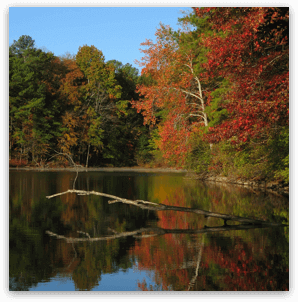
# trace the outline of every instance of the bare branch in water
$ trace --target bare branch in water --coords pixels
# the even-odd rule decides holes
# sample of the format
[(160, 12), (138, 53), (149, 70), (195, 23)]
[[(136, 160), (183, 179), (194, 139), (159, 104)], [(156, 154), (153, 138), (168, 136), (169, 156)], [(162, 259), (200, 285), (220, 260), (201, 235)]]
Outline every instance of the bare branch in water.
[(130, 231), (118, 233), (114, 231), (114, 234), (112, 235), (91, 238), (91, 237), (78, 238), (68, 237), (54, 233), (50, 231), (45, 231), (48, 235), (64, 240), (68, 243), (91, 242), (112, 240), (114, 239), (132, 236), (138, 238), (145, 238), (163, 235), (170, 234), (203, 234), (213, 232), (218, 232), (234, 230), (244, 230), (256, 228), (264, 228), (270, 226), (262, 225), (242, 224), (240, 225), (234, 225), (211, 227), (207, 227), (200, 229), (165, 229), (157, 227), (143, 228), (134, 231)]
[(159, 203), (160, 204), (147, 201), (139, 200), (131, 200), (123, 198), (118, 197), (110, 194), (93, 191), (76, 190), (72, 189), (74, 190), (69, 190), (49, 196), (47, 196), (48, 199), (70, 193), (74, 193), (80, 195), (96, 195), (104, 197), (110, 198), (109, 204), (117, 203), (120, 202), (125, 204), (132, 205), (139, 207), (143, 209), (155, 211), (167, 210), (185, 212), (189, 212), (205, 216), (206, 217), (211, 217), (223, 219), (225, 223), (230, 220), (231, 221), (237, 221), (241, 223), (255, 224), (256, 225), (260, 224), (270, 226), (278, 226), (282, 224), (247, 218), (237, 216), (218, 213), (208, 211), (192, 208), (181, 207), (175, 206), (171, 206)]

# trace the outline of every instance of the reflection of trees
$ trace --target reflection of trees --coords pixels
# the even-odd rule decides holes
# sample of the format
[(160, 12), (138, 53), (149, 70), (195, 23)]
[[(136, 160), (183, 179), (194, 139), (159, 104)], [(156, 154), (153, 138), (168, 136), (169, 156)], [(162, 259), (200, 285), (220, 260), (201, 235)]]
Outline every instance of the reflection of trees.
[[(198, 237), (177, 236), (169, 235), (157, 238), (153, 237), (139, 241), (132, 252), (138, 257), (138, 268), (142, 270), (155, 272), (155, 281), (163, 290), (224, 291), (244, 290), (248, 291), (279, 290), (287, 290), (289, 286), (288, 266), (283, 261), (284, 255), (279, 253), (278, 248), (272, 249), (266, 248), (266, 243), (256, 242), (244, 243), (241, 236), (230, 237), (229, 234), (224, 237), (219, 232), (217, 236), (214, 234), (207, 235), (205, 246), (202, 245), (203, 241), (202, 235)], [(147, 290), (148, 288), (144, 282), (139, 282), (140, 289)], [(259, 239), (262, 239), (262, 232), (254, 231)]]
[[(93, 238), (89, 236), (89, 233), (87, 238), (80, 238), (68, 237), (54, 233), (50, 231), (46, 231), (47, 234), (56, 238), (65, 240), (68, 243), (92, 242), (107, 241), (115, 239), (127, 237), (146, 238), (152, 237), (169, 234), (204, 234), (209, 233), (222, 232), (236, 230), (244, 230), (270, 227), (265, 225), (243, 224), (238, 225), (226, 225), (222, 226), (210, 227), (205, 226), (204, 228), (196, 230), (197, 229), (165, 229), (157, 227), (152, 227), (144, 228), (132, 231), (122, 232), (120, 233), (113, 231), (114, 235), (108, 235), (100, 237), (95, 237)], [(82, 232), (77, 233), (83, 233), (87, 234), (88, 233)]]
[(31, 210), (27, 203), (25, 207), (21, 202), (11, 200), (10, 205), (10, 215), (9, 224), (10, 228), (9, 239), (9, 262), (10, 286), (11, 290), (25, 290), (35, 285), (40, 281), (53, 275), (51, 266), (44, 263), (51, 263), (50, 255), (45, 248), (48, 243), (48, 238), (44, 237), (43, 233), (45, 229), (50, 228), (57, 231), (61, 226), (60, 221), (56, 219), (60, 217), (63, 207), (58, 200), (49, 202), (47, 199), (41, 198), (39, 203), (35, 201), (31, 201)]
[[(249, 232), (241, 231), (234, 231), (223, 236), (219, 233), (207, 234), (204, 247), (202, 235), (196, 236), (187, 236), (168, 235), (157, 238), (143, 239), (137, 243), (132, 253), (137, 255), (139, 269), (155, 271), (155, 279), (159, 289), (170, 290), (249, 290), (286, 290), (289, 284), (288, 267), (288, 252), (284, 252), (289, 244), (284, 234), (288, 232), (288, 228), (273, 228), (269, 229), (261, 229)], [(282, 201), (274, 196), (261, 193), (257, 196), (244, 188), (227, 186), (219, 190), (217, 184), (207, 186), (203, 184), (190, 182), (182, 188), (175, 187), (162, 203), (183, 206), (187, 204), (194, 206), (205, 208), (209, 205), (214, 210), (225, 213), (241, 214), (250, 217), (261, 217), (273, 222), (288, 222), (287, 218), (282, 220), (278, 217), (285, 217), (287, 212), (287, 200)], [(158, 211), (159, 225), (163, 226), (177, 224), (192, 228), (199, 223), (189, 214), (185, 219), (185, 214), (177, 212), (173, 213)], [(139, 283), (139, 289), (144, 290), (157, 290), (149, 286), (144, 281)], [(243, 258), (243, 251), (249, 254), (249, 258)], [(277, 265), (276, 271), (272, 263)], [(272, 262), (274, 258), (278, 263)], [(216, 222), (212, 218), (212, 224)], [(269, 246), (274, 248), (269, 250)]]
[(16, 173), (16, 178), (11, 178), (10, 209), (10, 289), (15, 290), (27, 290), (41, 281), (47, 280), (57, 274), (71, 276), (77, 289), (84, 290), (89, 290), (98, 284), (103, 274), (116, 272), (120, 269), (125, 270), (132, 267), (134, 260), (128, 253), (128, 249), (133, 246), (136, 239), (132, 238), (123, 238), (93, 245), (86, 243), (66, 244), (60, 241), (53, 240), (44, 233), (49, 229), (55, 232), (70, 236), (78, 235), (77, 231), (81, 230), (80, 237), (86, 237), (87, 232), (91, 236), (102, 236), (110, 233), (108, 226), (119, 232), (145, 226), (148, 220), (154, 221), (156, 217), (155, 213), (145, 212), (140, 209), (130, 209), (123, 205), (109, 205), (100, 197), (73, 196), (69, 195), (53, 200), (32, 198), (35, 196), (45, 196), (45, 191), (50, 193), (72, 187), (75, 179), (76, 186), (86, 188), (103, 188), (107, 187), (111, 190), (119, 187), (119, 183), (114, 181), (114, 177), (103, 177), (102, 173), (97, 179), (86, 173), (86, 177), (79, 176), (76, 181), (76, 173), (35, 173), (29, 172), (25, 174)]
[[(201, 290), (250, 291), (270, 291), (287, 290), (289, 286), (289, 280), (288, 269), (282, 263), (281, 256), (276, 249), (272, 250), (266, 250), (262, 252), (263, 245), (244, 243), (240, 237), (235, 237), (228, 247), (222, 244), (226, 237), (219, 236), (211, 238), (208, 246), (206, 246), (202, 264), (203, 269), (196, 282), (195, 286), (195, 290)], [(258, 253), (255, 252), (258, 247)]]
[(118, 203), (118, 202), (139, 207), (145, 210), (158, 211), (173, 211), (193, 213), (206, 216), (204, 217), (211, 217), (223, 219), (226, 224), (226, 221), (235, 221), (244, 223), (261, 224), (271, 225), (273, 226), (278, 224), (251, 218), (236, 216), (228, 214), (217, 213), (199, 209), (195, 208), (191, 208), (178, 206), (169, 205), (141, 200), (131, 200), (123, 198), (113, 195), (105, 193), (94, 191), (90, 191), (69, 189), (69, 190), (59, 193), (54, 194), (46, 197), (48, 198), (52, 198), (63, 195), (68, 194), (74, 193), (80, 195), (95, 195), (114, 199), (107, 202), (110, 204)]
[[(132, 211), (127, 211), (122, 204), (118, 208), (114, 206), (113, 213), (104, 202), (97, 197), (87, 197), (79, 196), (79, 201), (69, 202), (73, 197), (70, 199), (65, 198), (67, 202), (67, 206), (62, 217), (66, 217), (65, 213), (74, 213), (75, 216), (68, 215), (67, 223), (71, 222), (71, 230), (65, 230), (61, 232), (66, 236), (75, 237), (79, 239), (69, 244), (60, 243), (61, 249), (55, 251), (55, 258), (56, 264), (61, 259), (62, 266), (58, 273), (71, 275), (77, 289), (82, 290), (89, 290), (95, 287), (100, 282), (102, 274), (114, 273), (120, 270), (125, 270), (132, 267), (133, 262), (127, 251), (134, 243), (135, 239), (131, 238), (121, 238), (118, 240), (108, 240), (105, 242), (100, 242), (95, 245), (91, 245), (85, 240), (97, 236), (104, 236), (110, 232), (108, 227), (112, 227), (115, 232), (120, 232), (132, 228), (134, 224), (143, 226), (148, 219), (148, 213), (145, 213), (139, 209)], [(75, 217), (83, 213), (79, 213), (82, 206), (86, 207), (85, 218), (83, 221), (76, 221)], [(67, 212), (70, 208), (71, 212)]]
[[(172, 195), (165, 199), (166, 204), (157, 203), (141, 200), (132, 200), (123, 198), (113, 195), (94, 191), (76, 190), (72, 189), (46, 197), (51, 198), (63, 196), (73, 193), (80, 195), (95, 195), (110, 199), (109, 204), (121, 203), (138, 207), (144, 210), (158, 211), (159, 220), (161, 225), (172, 225), (171, 229), (156, 227), (143, 228), (138, 230), (126, 231), (122, 230), (121, 232), (113, 231), (113, 235), (108, 235), (97, 237), (91, 237), (86, 233), (87, 237), (81, 238), (74, 238), (56, 234), (49, 231), (48, 234), (64, 240), (69, 243), (106, 241), (126, 237), (137, 237), (142, 240), (142, 245), (138, 248), (138, 243), (135, 244), (135, 251), (139, 258), (143, 251), (147, 248), (149, 251), (143, 259), (137, 263), (145, 262), (144, 268), (148, 269), (152, 269), (157, 272), (155, 281), (158, 288), (180, 290), (189, 290), (197, 288), (196, 284), (199, 277), (199, 272), (204, 252), (204, 234), (199, 242), (194, 245), (200, 248), (195, 262), (187, 260), (188, 248), (181, 237), (182, 234), (187, 235), (222, 231), (241, 230), (264, 226), (275, 226), (279, 223), (261, 221), (254, 218), (247, 218), (231, 215), (216, 213), (196, 208), (183, 207), (181, 205), (185, 204), (185, 194), (182, 194), (181, 188), (177, 188)], [(211, 218), (216, 219), (220, 218), (224, 220), (224, 226), (206, 227), (199, 229), (173, 229), (173, 225), (190, 225), (192, 220), (184, 214), (197, 214), (204, 215), (206, 220)], [(144, 243), (144, 238), (154, 237), (158, 235), (170, 235), (165, 237), (170, 249), (165, 252), (165, 244), (159, 241), (156, 245), (151, 242), (148, 248)], [(232, 221), (246, 223), (243, 225), (226, 225), (227, 220)], [(193, 266), (181, 265), (181, 263), (196, 263), (194, 272)], [(225, 289), (223, 285), (215, 285), (218, 282), (213, 282), (215, 287)], [(163, 248), (159, 254), (159, 245), (163, 245)], [(161, 268), (165, 263), (169, 263), (168, 267)], [(146, 287), (143, 283), (139, 286), (144, 289)], [(152, 261), (148, 263), (149, 258), (152, 257)], [(175, 276), (171, 273), (175, 270)], [(194, 222), (198, 223), (197, 218)], [(203, 269), (205, 264), (202, 264)], [(206, 205), (206, 198), (204, 202)], [(207, 196), (213, 196), (212, 194)]]
[[(208, 185), (189, 181), (185, 189), (188, 195), (196, 196), (197, 200), (209, 198), (207, 204), (212, 204), (214, 211), (226, 213), (232, 213), (235, 215), (261, 219), (262, 220), (270, 220), (279, 223), (289, 223), (288, 214), (289, 199), (288, 198), (264, 192), (255, 192), (247, 188), (240, 186), (234, 186), (229, 184), (208, 182)], [(282, 212), (287, 214), (282, 216)]]
[[(204, 246), (206, 233), (204, 233), (201, 240), (201, 243), (199, 248), (197, 262), (194, 276), (192, 278), (189, 283), (188, 290), (189, 292), (192, 289), (198, 277), (200, 267), (201, 263)], [(208, 223), (208, 219), (209, 221), (210, 217), (208, 217), (206, 223), (207, 225)], [(244, 225), (245, 228), (248, 225)], [(227, 226), (224, 226), (224, 228), (227, 228)], [(231, 227), (230, 225), (229, 227)]]
[[(26, 290), (38, 283), (60, 274), (73, 278), (76, 288), (82, 290), (90, 290), (98, 284), (104, 274), (125, 270), (138, 263), (139, 268), (151, 272), (156, 282), (155, 290), (186, 290), (191, 286), (190, 290), (234, 290), (233, 284), (239, 290), (244, 288), (242, 283), (238, 286), (227, 278), (244, 279), (249, 288), (284, 290), (287, 285), (288, 252), (284, 247), (288, 244), (288, 228), (257, 229), (253, 231), (235, 230), (238, 226), (230, 222), (231, 227), (220, 230), (223, 224), (221, 219), (210, 217), (207, 225), (217, 227), (213, 229), (204, 229), (208, 218), (193, 213), (173, 211), (150, 211), (131, 205), (115, 203), (109, 205), (107, 197), (93, 196), (79, 196), (68, 194), (55, 199), (35, 198), (31, 196), (44, 196), (72, 188), (76, 173), (48, 173), (42, 174), (28, 172), (22, 179), (19, 174), (11, 185), (10, 202), (10, 289)], [(122, 178), (89, 172), (79, 174), (75, 186), (80, 190), (92, 190), (113, 193), (125, 198), (152, 200), (171, 206), (201, 209), (216, 212), (261, 219), (279, 223), (288, 221), (288, 213), (286, 204), (277, 198), (265, 195), (255, 195), (242, 188), (225, 187), (221, 189), (215, 184), (204, 184), (189, 180), (183, 183), (180, 178), (167, 176), (146, 176), (138, 178), (132, 175), (130, 182), (126, 176)], [(120, 236), (93, 243), (88, 241), (88, 235), (92, 238), (112, 236), (136, 231), (141, 229), (148, 229), (143, 233), (138, 233), (124, 237)], [(81, 238), (81, 242), (58, 240), (45, 234), (46, 229), (65, 237)], [(249, 257), (249, 270), (244, 270), (245, 258), (237, 259), (243, 249)], [(239, 277), (231, 270), (239, 267)], [(140, 288), (147, 289), (145, 282), (140, 282)], [(158, 236), (152, 236), (157, 229)], [(258, 265), (259, 271), (252, 271)], [(201, 236), (205, 236), (203, 246)], [(221, 262), (222, 255), (226, 262)], [(267, 272), (267, 278), (262, 272)], [(275, 263), (276, 268), (270, 264)]]

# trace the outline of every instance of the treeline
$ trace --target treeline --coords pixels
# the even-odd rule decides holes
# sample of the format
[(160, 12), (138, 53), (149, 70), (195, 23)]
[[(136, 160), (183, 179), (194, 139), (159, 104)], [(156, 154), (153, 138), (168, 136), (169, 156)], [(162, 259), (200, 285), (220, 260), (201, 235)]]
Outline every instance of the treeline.
[(193, 12), (180, 20), (183, 29), (174, 32), (170, 27), (162, 26), (157, 30), (155, 43), (149, 40), (143, 43), (145, 56), (141, 61), (142, 73), (150, 82), (137, 86), (137, 92), (144, 98), (137, 102), (133, 102), (134, 107), (143, 114), (145, 123), (152, 125), (154, 129), (151, 137), (155, 145), (155, 158), (165, 162), (169, 165), (191, 168), (203, 175), (207, 173), (222, 174), (226, 176), (261, 179), (279, 179), (288, 182), (289, 174), (289, 9), (264, 7), (238, 8), (223, 7), (225, 8), (194, 8)]
[(149, 128), (143, 125), (143, 119), (130, 104), (131, 99), (137, 101), (139, 97), (135, 87), (141, 81), (137, 69), (128, 64), (123, 64), (115, 60), (106, 62), (103, 53), (94, 46), (84, 46), (79, 48), (78, 53), (74, 56), (56, 57), (52, 53), (43, 51), (35, 47), (34, 40), (28, 36), (21, 36), (18, 41), (14, 41), (9, 50), (9, 128), (10, 140), (9, 145), (11, 165), (16, 164), (44, 166), (51, 165), (73, 165), (74, 163), (86, 166), (102, 165), (127, 166), (136, 164), (139, 137), (145, 136)]
[(141, 77), (131, 65), (113, 61), (105, 62), (102, 52), (93, 46), (82, 46), (74, 57), (59, 58), (34, 47), (34, 40), (24, 35), (10, 46), (10, 155), (12, 159), (21, 159), (34, 163), (46, 162), (63, 154), (83, 165), (130, 165), (139, 164), (164, 165), (191, 169), (200, 174), (212, 173), (235, 177), (262, 179), (280, 179), (288, 182), (289, 174), (289, 9), (267, 7), (235, 8), (226, 7), (222, 8), (194, 8), (193, 12), (180, 19), (181, 29), (176, 31), (162, 24), (156, 33), (156, 41), (147, 40), (143, 45), (144, 56), (139, 63), (142, 68)]

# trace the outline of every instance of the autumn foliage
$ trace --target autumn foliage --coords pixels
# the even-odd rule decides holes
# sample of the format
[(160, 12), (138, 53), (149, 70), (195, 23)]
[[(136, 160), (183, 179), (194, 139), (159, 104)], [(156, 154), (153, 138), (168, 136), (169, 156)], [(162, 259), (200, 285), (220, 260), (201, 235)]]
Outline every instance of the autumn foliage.
[(168, 26), (162, 25), (157, 29), (155, 41), (147, 40), (142, 44), (143, 57), (138, 63), (142, 69), (140, 77), (137, 69), (128, 64), (124, 65), (116, 60), (106, 61), (103, 53), (93, 45), (80, 47), (76, 55), (58, 58), (35, 47), (32, 38), (24, 35), (10, 46), (10, 158), (33, 165), (44, 166), (51, 160), (58, 159), (62, 162), (71, 158), (80, 165), (89, 166), (115, 165), (120, 166), (140, 164), (161, 165), (190, 169), (200, 173), (224, 174), (242, 178), (275, 179), (289, 182), (289, 9), (272, 7), (214, 7), (210, 8), (196, 8), (180, 20), (181, 28), (175, 31)]
[[(288, 8), (272, 8), (268, 7), (240, 8), (224, 7), (226, 8), (194, 8), (194, 12), (182, 19), (183, 29), (175, 32), (170, 28), (162, 25), (156, 32), (156, 42), (149, 41), (143, 42), (145, 56), (140, 63), (143, 76), (149, 80), (138, 86), (138, 91), (143, 98), (138, 102), (133, 103), (134, 107), (143, 114), (145, 123), (155, 125), (158, 135), (154, 143), (168, 165), (195, 167), (204, 161), (211, 171), (218, 161), (211, 154), (216, 154), (221, 161), (220, 166), (224, 167), (229, 158), (235, 158), (235, 152), (242, 152), (242, 166), (252, 165), (262, 157), (266, 163), (253, 176), (265, 175), (272, 177), (275, 169), (280, 171), (286, 181), (288, 156), (289, 102), (289, 13)], [(283, 147), (278, 157), (273, 148), (278, 145)], [(229, 166), (235, 168), (239, 163), (230, 161)], [(247, 159), (250, 155), (253, 160), (249, 163)], [(188, 29), (187, 25), (192, 25), (194, 29)], [(206, 143), (210, 148), (202, 147)]]
[(189, 138), (196, 128), (202, 125), (207, 126), (208, 122), (205, 110), (206, 104), (202, 95), (200, 80), (194, 69), (195, 55), (191, 49), (180, 47), (178, 37), (169, 27), (162, 26), (156, 33), (156, 44), (149, 40), (142, 44), (148, 48), (141, 51), (145, 52), (145, 56), (141, 62), (143, 76), (150, 79), (150, 84), (145, 83), (137, 86), (138, 93), (144, 97), (138, 102), (133, 102), (134, 107), (144, 115), (144, 123), (157, 125), (160, 138), (156, 144), (161, 151), (167, 163), (179, 166), (184, 166), (187, 155), (191, 149)]
[(47, 53), (35, 47), (33, 38), (27, 36), (22, 36), (10, 46), (10, 121), (9, 125), (10, 141), (10, 160), (12, 166), (17, 162), (23, 165), (45, 167), (63, 166), (77, 164), (85, 166), (96, 165), (133, 165), (135, 161), (134, 157), (138, 138), (142, 124), (142, 116), (137, 114), (128, 102), (138, 98), (135, 88), (138, 77), (138, 71), (129, 64), (124, 65), (117, 61), (106, 62), (103, 53), (94, 46), (85, 45), (80, 47), (76, 56), (55, 57), (52, 53)]
[(217, 8), (213, 9), (196, 9), (197, 16), (201, 17), (207, 14), (209, 23), (216, 34), (204, 36), (201, 42), (209, 51), (206, 57), (207, 61), (204, 65), (206, 71), (202, 74), (203, 78), (221, 77), (226, 79), (233, 85), (225, 96), (226, 100), (223, 105), (230, 113), (229, 118), (215, 127), (209, 128), (210, 133), (209, 138), (212, 142), (230, 139), (235, 143), (244, 142), (256, 136), (260, 137), (269, 134), (274, 128), (288, 125), (289, 96), (289, 34), (288, 29), (289, 13), (286, 8)]

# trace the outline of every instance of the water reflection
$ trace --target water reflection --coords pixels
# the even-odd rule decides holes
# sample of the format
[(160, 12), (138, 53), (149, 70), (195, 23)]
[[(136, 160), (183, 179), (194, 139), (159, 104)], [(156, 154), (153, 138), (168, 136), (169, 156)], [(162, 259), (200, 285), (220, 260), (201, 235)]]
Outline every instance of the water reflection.
[[(144, 228), (174, 230), (199, 230), (205, 227), (222, 227), (222, 220), (189, 213), (166, 211), (155, 212), (143, 210), (137, 207), (123, 204), (107, 204), (108, 199), (97, 196), (78, 196), (70, 194), (48, 200), (45, 196), (71, 189), (77, 173), (65, 172), (38, 172), (10, 171), (10, 184), (9, 217), (10, 223), (10, 290), (29, 290), (40, 288), (40, 284), (53, 285), (44, 290), (68, 290), (70, 281), (73, 285), (73, 290), (128, 290), (279, 290), (287, 290), (289, 286), (289, 236), (288, 228), (262, 228), (246, 230), (232, 230), (225, 232), (195, 233), (172, 233), (156, 236), (148, 232), (149, 237), (142, 234), (93, 242), (83, 240), (79, 242), (69, 241), (48, 235), (47, 231), (69, 238), (94, 238), (135, 231)], [(142, 199), (171, 205), (196, 208), (216, 212), (288, 224), (288, 200), (277, 196), (251, 192), (245, 188), (201, 183), (197, 181), (185, 179), (184, 175), (160, 174), (80, 172), (76, 182), (76, 189), (99, 191), (130, 199)], [(117, 283), (125, 284), (120, 274), (126, 274), (126, 279), (130, 280), (130, 286), (118, 287)], [(57, 278), (63, 282), (56, 288)]]

